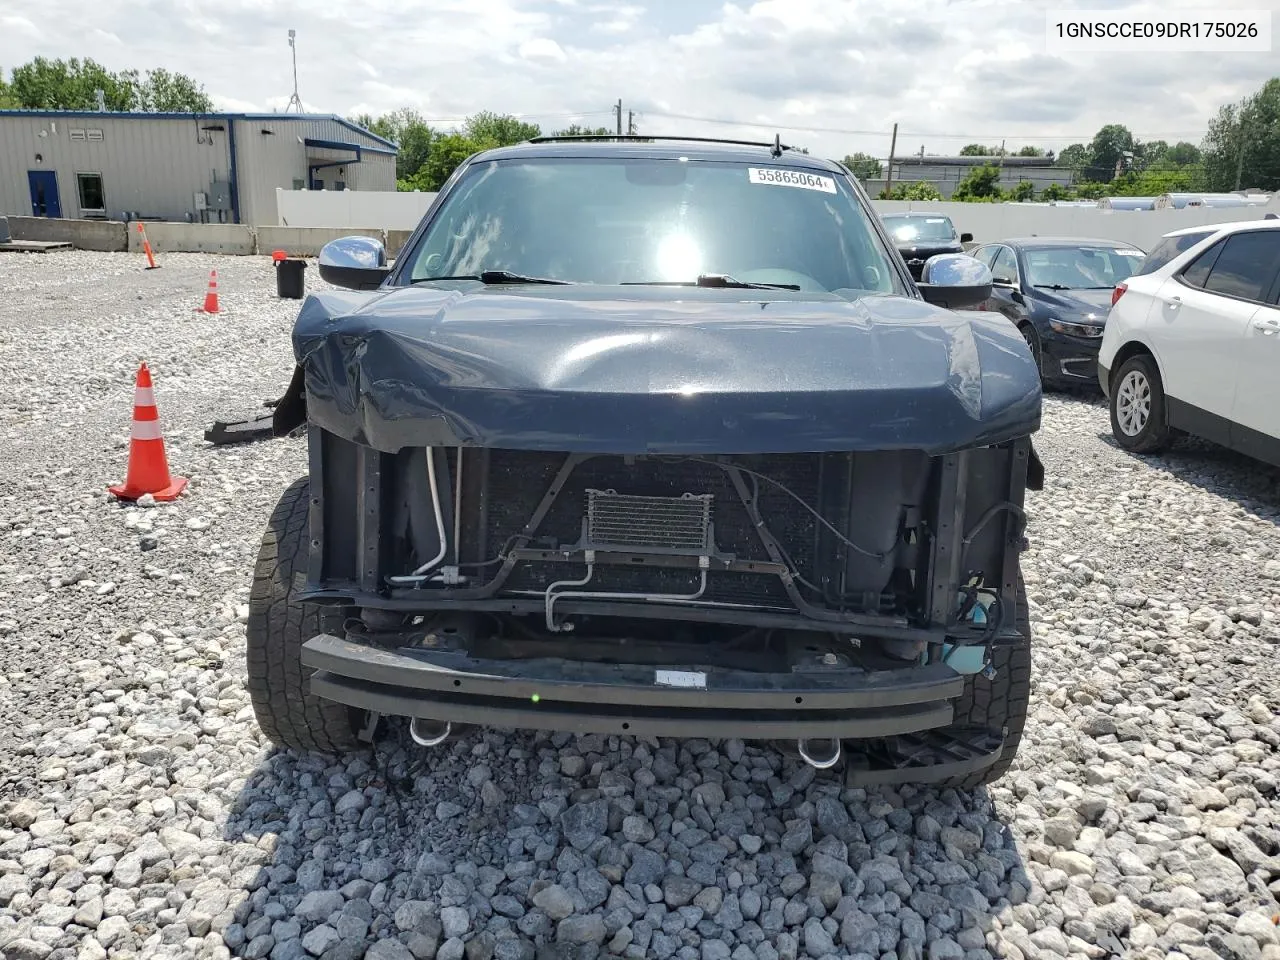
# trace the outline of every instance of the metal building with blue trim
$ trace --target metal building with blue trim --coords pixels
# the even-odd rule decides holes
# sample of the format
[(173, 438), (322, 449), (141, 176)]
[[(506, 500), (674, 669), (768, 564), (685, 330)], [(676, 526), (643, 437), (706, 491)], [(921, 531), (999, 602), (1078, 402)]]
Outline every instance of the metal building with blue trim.
[(395, 191), (396, 144), (336, 115), (223, 113), (203, 114), (25, 110), (0, 110), (0, 215), (120, 220), (144, 219), (183, 222), (276, 225), (276, 189)]

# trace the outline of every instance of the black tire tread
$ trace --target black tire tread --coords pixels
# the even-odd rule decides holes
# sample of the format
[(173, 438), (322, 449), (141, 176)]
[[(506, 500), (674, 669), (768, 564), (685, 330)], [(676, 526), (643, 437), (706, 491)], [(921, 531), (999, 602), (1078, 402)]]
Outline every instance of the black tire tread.
[(1023, 642), (1015, 645), (998, 646), (993, 649), (993, 665), (998, 673), (992, 681), (978, 674), (966, 678), (965, 692), (954, 703), (954, 723), (976, 725), (1005, 731), (1005, 742), (1000, 757), (990, 766), (973, 774), (944, 781), (938, 785), (968, 791), (999, 779), (1007, 771), (1016, 756), (1024, 730), (1029, 707), (1032, 661), (1029, 607), (1023, 582), (1019, 576), (1015, 616), (1016, 627), (1023, 635)]
[(1043, 363), (1043, 349), (1038, 332), (1032, 323), (1024, 322), (1019, 327), (1019, 331), (1027, 342), (1039, 376), (1043, 385), (1046, 380)]
[[(1126, 360), (1113, 377), (1109, 401), (1109, 411), (1113, 436), (1123, 449), (1140, 454), (1156, 454), (1167, 448), (1172, 439), (1172, 432), (1168, 424), (1166, 401), (1161, 377), (1154, 358), (1139, 352)], [(1141, 368), (1152, 388), (1152, 409), (1147, 425), (1136, 437), (1128, 437), (1120, 429), (1117, 416), (1117, 397), (1119, 386), (1128, 372), (1135, 368)]]
[(275, 743), (295, 750), (339, 754), (359, 748), (349, 707), (316, 697), (308, 692), (308, 677), (301, 663), (301, 645), (321, 632), (341, 633), (346, 615), (342, 609), (298, 602), (294, 597), (294, 587), (304, 569), (309, 531), (309, 480), (303, 477), (287, 488), (273, 512), (259, 550), (250, 597), (246, 641), (247, 685), (259, 728)]

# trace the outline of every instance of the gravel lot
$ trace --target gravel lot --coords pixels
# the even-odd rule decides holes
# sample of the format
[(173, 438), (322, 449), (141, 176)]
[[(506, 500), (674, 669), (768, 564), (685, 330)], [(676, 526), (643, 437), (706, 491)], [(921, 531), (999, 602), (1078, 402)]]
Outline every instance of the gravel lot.
[[(305, 470), (305, 445), (292, 439), (221, 451), (205, 446), (201, 432), (214, 417), (243, 414), (284, 389), (292, 362), (287, 335), (298, 304), (278, 301), (267, 259), (169, 255), (150, 273), (139, 256), (73, 253), (0, 257), (0, 445), (0, 853), (0, 955), (11, 960), (191, 957), (461, 960), (621, 957), (669, 959), (1084, 957), (1280, 958), (1274, 914), (1280, 913), (1280, 687), (1275, 666), (1280, 645), (1280, 474), (1217, 450), (1188, 444), (1163, 460), (1136, 460), (1111, 445), (1104, 407), (1090, 400), (1050, 396), (1038, 447), (1048, 469), (1048, 490), (1031, 496), (1031, 545), (1025, 569), (1037, 637), (1032, 718), (1019, 760), (1002, 782), (973, 796), (913, 789), (864, 792), (742, 742), (676, 742), (475, 732), (427, 755), (393, 737), (343, 765), (272, 751), (260, 737), (244, 689), (243, 646), (250, 567), (269, 512), (283, 488)], [(119, 507), (103, 491), (125, 471), (133, 376), (141, 358), (152, 366), (172, 469), (191, 478), (189, 494), (173, 506)], [(193, 312), (216, 265), (224, 312), (215, 318)]]

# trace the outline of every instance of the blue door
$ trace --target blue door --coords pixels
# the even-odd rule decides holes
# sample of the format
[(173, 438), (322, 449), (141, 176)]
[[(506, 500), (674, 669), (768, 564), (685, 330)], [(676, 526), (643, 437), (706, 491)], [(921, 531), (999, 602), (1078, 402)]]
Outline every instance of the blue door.
[(60, 205), (56, 174), (52, 171), (28, 171), (33, 216), (58, 218), (62, 216)]

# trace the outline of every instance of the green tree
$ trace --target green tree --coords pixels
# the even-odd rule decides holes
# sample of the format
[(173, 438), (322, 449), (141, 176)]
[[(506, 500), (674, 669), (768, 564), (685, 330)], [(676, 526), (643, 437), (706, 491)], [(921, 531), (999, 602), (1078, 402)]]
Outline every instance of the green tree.
[(1184, 166), (1194, 164), (1199, 164), (1203, 161), (1200, 149), (1195, 145), (1188, 142), (1181, 141), (1168, 149), (1166, 159), (1175, 164)]
[(1111, 182), (1109, 194), (1113, 196), (1156, 196), (1171, 192), (1198, 192), (1206, 189), (1203, 168), (1199, 165), (1178, 165), (1164, 158), (1139, 171), (1125, 173)]
[(91, 59), (51, 60), (37, 56), (31, 61), (13, 69), (10, 87), (21, 107), (28, 109), (72, 109), (91, 110), (96, 108), (95, 91), (101, 89), (104, 94), (106, 109), (114, 111), (125, 111), (132, 108), (135, 96), (131, 80), (112, 73)]
[(475, 153), (500, 145), (493, 141), (477, 141), (462, 133), (451, 133), (436, 137), (432, 144), (429, 157), (425, 166), (417, 175), (418, 189), (438, 191), (462, 162)]
[(999, 152), (998, 148), (976, 143), (972, 143), (961, 148), (959, 152), (959, 156), (996, 156)]
[(1083, 176), (1084, 169), (1089, 162), (1089, 148), (1082, 144), (1076, 143), (1064, 148), (1054, 161), (1057, 166), (1070, 169)]
[(993, 164), (985, 164), (971, 170), (967, 176), (958, 184), (952, 196), (952, 200), (968, 202), (988, 202), (1002, 199), (1002, 193), (998, 185), (1001, 170)]
[(462, 132), (464, 136), (477, 143), (490, 143), (496, 146), (505, 146), (520, 143), (542, 135), (539, 125), (523, 122), (511, 115), (501, 115), (488, 111), (482, 111), (467, 118), (464, 122)]
[(1218, 191), (1227, 191), (1243, 188), (1260, 188), (1266, 190), (1280, 190), (1280, 77), (1272, 77), (1255, 93), (1236, 104), (1223, 106), (1210, 124), (1204, 143), (1203, 158), (1208, 189)]
[(1035, 195), (1034, 184), (1031, 180), (1021, 180), (1007, 192), (1007, 199), (1014, 201), (1024, 202), (1033, 200)]
[(1102, 127), (1095, 135), (1089, 147), (1087, 170), (1088, 175), (1091, 179), (1101, 182), (1108, 182), (1115, 176), (1117, 165), (1125, 152), (1135, 152), (1136, 145), (1132, 133), (1122, 124), (1109, 124)]
[(933, 184), (926, 181), (917, 181), (910, 184), (900, 186), (890, 191), (882, 190), (879, 195), (880, 199), (927, 201), (942, 200), (942, 195)]
[(51, 60), (37, 56), (31, 61), (14, 69), (5, 100), (10, 104), (29, 109), (71, 109), (92, 110), (97, 108), (96, 91), (102, 90), (105, 108), (112, 111), (175, 112), (208, 113), (214, 107), (201, 85), (188, 76), (159, 68), (141, 74), (136, 70), (112, 72), (91, 59)]
[(606, 127), (587, 128), (578, 124), (573, 124), (568, 127), (551, 135), (558, 137), (606, 137), (616, 135), (616, 131)]
[(126, 71), (118, 76), (128, 82), (133, 92), (133, 102), (130, 109), (147, 112), (207, 113), (213, 110), (212, 101), (197, 82), (185, 75), (159, 68), (148, 72), (140, 80), (136, 71)]
[(397, 144), (396, 176), (398, 181), (410, 182), (427, 164), (433, 140), (439, 135), (426, 123), (418, 111), (408, 108), (402, 108), (377, 118), (364, 114), (350, 118), (352, 122)]
[(1042, 148), (1031, 145), (1025, 145), (1018, 150), (1016, 155), (1022, 157), (1042, 157), (1046, 156), (1046, 151)]
[(1070, 199), (1071, 195), (1071, 191), (1059, 183), (1051, 183), (1041, 191), (1041, 199), (1047, 201), (1061, 201)]
[(4, 79), (3, 70), (0, 68), (0, 109), (17, 109), (20, 105), (11, 88)]
[(1109, 184), (1093, 181), (1083, 180), (1075, 185), (1074, 191), (1077, 197), (1081, 199), (1098, 199), (1109, 194)]
[(883, 173), (883, 165), (877, 158), (862, 152), (856, 152), (846, 156), (842, 162), (852, 175), (860, 180), (879, 179)]

